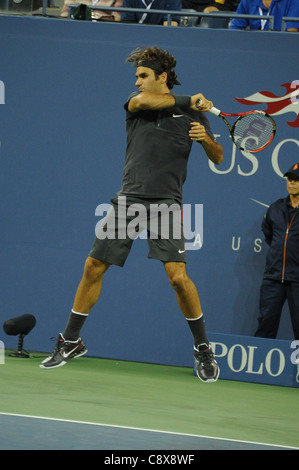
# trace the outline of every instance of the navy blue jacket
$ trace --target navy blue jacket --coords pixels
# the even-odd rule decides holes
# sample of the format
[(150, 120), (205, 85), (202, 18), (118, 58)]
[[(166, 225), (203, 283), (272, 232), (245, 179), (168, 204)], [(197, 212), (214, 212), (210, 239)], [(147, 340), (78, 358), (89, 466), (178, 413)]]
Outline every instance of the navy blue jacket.
[[(181, 0), (141, 0), (123, 0), (123, 7), (145, 9), (147, 5), (151, 5), (151, 9), (158, 10), (164, 10), (181, 11)], [(139, 13), (123, 12), (121, 16), (122, 21), (135, 22), (139, 23), (141, 19), (143, 24), (151, 24), (162, 25), (164, 21), (167, 21), (167, 15), (157, 14), (147, 14)], [(180, 24), (180, 16), (172, 15), (172, 21), (176, 21)]]
[(299, 208), (291, 208), (289, 196), (288, 197), (280, 199), (270, 205), (264, 218), (262, 225), (262, 230), (265, 236), (265, 240), (270, 246), (266, 259), (266, 263), (264, 277), (266, 279), (273, 279), (282, 281), (294, 281), (299, 282)]

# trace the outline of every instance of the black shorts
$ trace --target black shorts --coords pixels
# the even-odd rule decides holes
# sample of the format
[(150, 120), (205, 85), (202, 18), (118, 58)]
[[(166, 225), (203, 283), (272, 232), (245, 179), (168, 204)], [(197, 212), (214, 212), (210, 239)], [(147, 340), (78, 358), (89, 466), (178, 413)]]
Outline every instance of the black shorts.
[(165, 262), (186, 262), (185, 240), (183, 228), (182, 210), (179, 204), (173, 200), (169, 199), (149, 199), (145, 200), (133, 197), (120, 196), (111, 200), (112, 204), (105, 217), (97, 224), (96, 231), (96, 236), (92, 247), (89, 253), (89, 256), (107, 263), (117, 265), (122, 267), (125, 263), (132, 246), (133, 241), (139, 236), (142, 238), (146, 238), (149, 248), (148, 258), (152, 258)]

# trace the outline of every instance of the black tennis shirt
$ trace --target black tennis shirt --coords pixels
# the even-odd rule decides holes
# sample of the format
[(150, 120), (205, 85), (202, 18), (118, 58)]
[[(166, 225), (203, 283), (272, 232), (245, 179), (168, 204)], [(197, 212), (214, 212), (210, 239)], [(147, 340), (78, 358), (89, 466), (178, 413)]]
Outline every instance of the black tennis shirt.
[(205, 128), (207, 133), (213, 140), (215, 139), (208, 120), (204, 113), (185, 108), (173, 107), (160, 110), (143, 110), (134, 113), (128, 112), (128, 104), (131, 98), (138, 93), (133, 93), (124, 106), (126, 113), (127, 146), (124, 171), (121, 189), (118, 195), (129, 195), (144, 198), (170, 198), (182, 203), (182, 190), (187, 174), (187, 164), (193, 141), (189, 138), (190, 122), (200, 122)]

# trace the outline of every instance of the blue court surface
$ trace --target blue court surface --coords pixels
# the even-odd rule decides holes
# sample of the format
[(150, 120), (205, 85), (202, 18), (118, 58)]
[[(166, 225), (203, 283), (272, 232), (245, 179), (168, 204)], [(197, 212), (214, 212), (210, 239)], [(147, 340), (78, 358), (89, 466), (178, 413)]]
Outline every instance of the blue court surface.
[[(285, 447), (266, 444), (208, 437), (151, 430), (130, 428), (92, 423), (59, 420), (32, 416), (10, 415), (0, 414), (0, 450), (104, 450), (108, 451), (127, 450), (187, 450), (189, 454), (185, 453), (185, 459), (189, 459), (189, 464), (193, 464), (192, 451), (201, 450), (274, 450), (286, 449)], [(107, 452), (106, 458), (117, 460), (117, 454), (113, 456)], [(170, 458), (164, 457), (166, 463)], [(151, 462), (154, 462), (154, 457), (151, 457)], [(173, 451), (172, 456), (177, 455)], [(149, 456), (153, 454), (150, 451)]]

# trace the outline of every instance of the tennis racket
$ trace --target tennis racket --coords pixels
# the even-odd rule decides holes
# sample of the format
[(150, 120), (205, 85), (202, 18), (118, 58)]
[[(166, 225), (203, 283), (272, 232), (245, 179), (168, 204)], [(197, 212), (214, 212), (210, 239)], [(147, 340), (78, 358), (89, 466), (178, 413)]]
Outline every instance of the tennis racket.
[[(274, 120), (266, 112), (257, 110), (240, 113), (225, 113), (213, 106), (209, 111), (211, 113), (222, 118), (229, 130), (232, 139), (237, 148), (241, 150), (254, 153), (264, 150), (273, 140), (276, 132), (276, 125)], [(237, 117), (237, 119), (231, 126), (225, 117)], [(197, 105), (197, 106), (199, 108), (201, 99)]]

